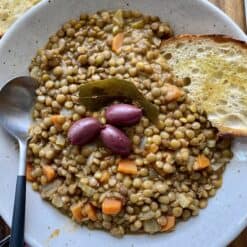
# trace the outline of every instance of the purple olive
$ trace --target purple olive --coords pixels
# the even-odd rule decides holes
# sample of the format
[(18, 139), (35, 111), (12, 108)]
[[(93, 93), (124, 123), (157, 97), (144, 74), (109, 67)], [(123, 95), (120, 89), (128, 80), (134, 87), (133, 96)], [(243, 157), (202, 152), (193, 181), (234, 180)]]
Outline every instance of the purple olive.
[(111, 125), (107, 124), (103, 130), (101, 130), (100, 136), (103, 143), (106, 147), (110, 149), (113, 153), (118, 154), (125, 156), (129, 155), (130, 154), (132, 145), (131, 142), (127, 136), (122, 131), (115, 127)]
[(142, 110), (139, 108), (135, 106), (127, 104), (114, 104), (106, 109), (106, 119), (108, 123), (119, 126), (127, 126), (135, 124), (139, 122), (142, 116)]
[(94, 118), (88, 117), (77, 121), (71, 126), (68, 132), (68, 137), (72, 145), (83, 145), (88, 143), (94, 139), (99, 133), (100, 131), (103, 127), (101, 123), (96, 119)]

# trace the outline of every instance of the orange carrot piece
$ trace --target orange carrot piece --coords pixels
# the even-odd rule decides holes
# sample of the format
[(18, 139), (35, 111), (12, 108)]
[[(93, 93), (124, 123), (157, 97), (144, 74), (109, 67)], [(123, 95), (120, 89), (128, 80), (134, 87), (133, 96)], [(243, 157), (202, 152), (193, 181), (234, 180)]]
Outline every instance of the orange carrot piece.
[(77, 203), (71, 206), (70, 209), (71, 210), (73, 219), (78, 222), (81, 222), (83, 218), (82, 211), (82, 203), (78, 202), (80, 203)]
[(110, 175), (108, 171), (103, 171), (101, 176), (100, 181), (102, 183), (106, 183), (109, 179)]
[(26, 169), (26, 177), (27, 181), (32, 182), (36, 181), (35, 180), (35, 179), (32, 175), (32, 171), (33, 169), (31, 164), (27, 164)]
[(46, 177), (48, 182), (50, 182), (56, 177), (56, 173), (55, 171), (51, 166), (47, 165), (43, 165), (42, 167), (43, 173)]
[(183, 91), (176, 86), (175, 85), (167, 84), (167, 86), (166, 84), (167, 92), (165, 96), (165, 100), (169, 102), (172, 101), (176, 100), (182, 96), (183, 95)]
[(56, 126), (61, 126), (65, 121), (65, 117), (61, 115), (52, 115), (51, 118), (52, 123)]
[(114, 52), (118, 52), (118, 51), (121, 47), (123, 43), (124, 35), (124, 33), (119, 33), (115, 35), (112, 41), (112, 49)]
[(175, 224), (175, 216), (166, 216), (167, 220), (167, 224), (163, 226), (162, 226), (161, 230), (162, 232), (166, 232), (172, 230), (174, 228)]
[(95, 221), (97, 220), (97, 216), (95, 207), (89, 203), (87, 203), (84, 207), (84, 209), (83, 210), (86, 215), (90, 220)]
[(198, 155), (198, 156), (194, 164), (193, 169), (196, 171), (204, 169), (210, 166), (210, 160), (204, 155)]
[(126, 174), (136, 175), (137, 173), (137, 167), (134, 161), (130, 160), (120, 160), (119, 164), (118, 165), (118, 172), (120, 172)]
[(105, 198), (102, 204), (102, 210), (104, 214), (109, 215), (114, 215), (118, 214), (121, 210), (122, 208), (122, 204), (121, 200), (113, 198)]

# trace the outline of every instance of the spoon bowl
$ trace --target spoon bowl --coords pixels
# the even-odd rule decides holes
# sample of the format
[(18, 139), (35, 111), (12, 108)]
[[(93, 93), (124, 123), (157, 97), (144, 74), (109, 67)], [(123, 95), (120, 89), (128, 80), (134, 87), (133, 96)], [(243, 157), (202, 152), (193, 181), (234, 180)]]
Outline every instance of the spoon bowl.
[(38, 83), (35, 79), (25, 76), (27, 77), (19, 77), (15, 78), (10, 81), (1, 89), (0, 94), (0, 122), (3, 127), (13, 136), (17, 139), (24, 140), (28, 138), (28, 130), (30, 126), (31, 122), (31, 111), (36, 97), (35, 93)]
[(28, 140), (28, 133), (31, 123), (31, 114), (36, 96), (35, 91), (38, 86), (38, 82), (34, 79), (30, 77), (18, 77), (9, 81), (0, 91), (0, 123), (8, 133), (17, 139), (19, 144), (19, 167), (15, 193), (14, 210), (12, 220), (12, 225), (10, 241), (10, 247), (23, 247), (24, 245), (25, 200), (26, 196), (26, 179), (25, 175), (26, 167), (26, 152)]

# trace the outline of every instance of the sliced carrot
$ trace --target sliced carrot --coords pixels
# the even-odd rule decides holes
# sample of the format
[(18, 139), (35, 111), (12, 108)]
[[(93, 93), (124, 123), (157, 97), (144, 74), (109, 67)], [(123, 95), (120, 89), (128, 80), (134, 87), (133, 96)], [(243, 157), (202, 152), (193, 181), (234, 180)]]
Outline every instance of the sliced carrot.
[(46, 177), (48, 182), (51, 182), (56, 177), (56, 173), (55, 171), (51, 166), (47, 165), (43, 165), (42, 167), (43, 173)]
[(27, 164), (26, 169), (26, 177), (27, 181), (31, 182), (35, 181), (35, 179), (32, 175), (32, 171), (33, 169), (31, 164)]
[(123, 43), (124, 35), (124, 33), (120, 33), (116, 34), (113, 38), (112, 43), (112, 49), (114, 52), (118, 52), (118, 51), (121, 47)]
[(122, 201), (118, 199), (112, 198), (105, 198), (102, 204), (102, 210), (104, 214), (109, 215), (115, 215), (119, 213), (121, 211), (122, 207)]
[(97, 220), (97, 216), (95, 207), (89, 203), (88, 203), (83, 207), (83, 211), (84, 213), (90, 220), (95, 221)]
[(210, 160), (204, 155), (198, 155), (198, 156), (194, 164), (193, 169), (197, 171), (200, 170), (204, 169), (210, 166)]
[(106, 183), (109, 179), (110, 175), (108, 171), (104, 170), (106, 171), (103, 171), (101, 176), (100, 181), (102, 183)]
[(176, 86), (174, 85), (168, 84), (166, 85), (167, 91), (167, 92), (165, 96), (165, 100), (169, 102), (172, 101), (176, 100), (182, 96), (184, 94), (183, 91)]
[(82, 203), (80, 202), (78, 203), (77, 203), (71, 206), (70, 209), (71, 210), (73, 219), (77, 221), (77, 222), (81, 222), (83, 218), (82, 209)]
[(161, 231), (164, 232), (169, 231), (173, 229), (175, 225), (175, 216), (166, 216), (167, 220), (167, 225), (166, 223), (163, 227), (162, 225)]
[(136, 175), (138, 171), (137, 170), (137, 166), (134, 161), (130, 160), (120, 160), (120, 161), (118, 165), (118, 172), (120, 172), (126, 174)]
[(51, 120), (54, 126), (55, 125), (57, 127), (61, 127), (61, 126), (65, 121), (65, 117), (61, 115), (52, 115), (51, 118)]

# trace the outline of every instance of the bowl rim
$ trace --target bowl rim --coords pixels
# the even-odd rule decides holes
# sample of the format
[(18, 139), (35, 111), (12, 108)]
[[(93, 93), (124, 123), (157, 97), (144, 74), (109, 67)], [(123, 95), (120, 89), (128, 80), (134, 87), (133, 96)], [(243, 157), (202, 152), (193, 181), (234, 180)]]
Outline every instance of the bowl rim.
[[(1, 39), (0, 43), (0, 47), (7, 41), (13, 32), (17, 29), (18, 29), (19, 24), (30, 18), (40, 11), (40, 9), (44, 8), (48, 5), (51, 0), (41, 0), (41, 1), (30, 9), (25, 12), (24, 15), (19, 18), (15, 21)], [(225, 20), (227, 24), (232, 26), (236, 31), (238, 35), (243, 41), (247, 42), (247, 36), (244, 32), (229, 16), (216, 6), (212, 3), (207, 0), (193, 0), (201, 4), (206, 8), (210, 9), (220, 16)], [(229, 231), (227, 235), (222, 238), (222, 244), (226, 245), (230, 243), (246, 226), (247, 228), (247, 219), (243, 220), (237, 225)], [(31, 246), (40, 246), (40, 244), (32, 237), (28, 234), (25, 234), (25, 242)], [(11, 225), (11, 221), (7, 214), (7, 212), (5, 212), (0, 208), (0, 213), (1, 217), (6, 221), (8, 225)]]

